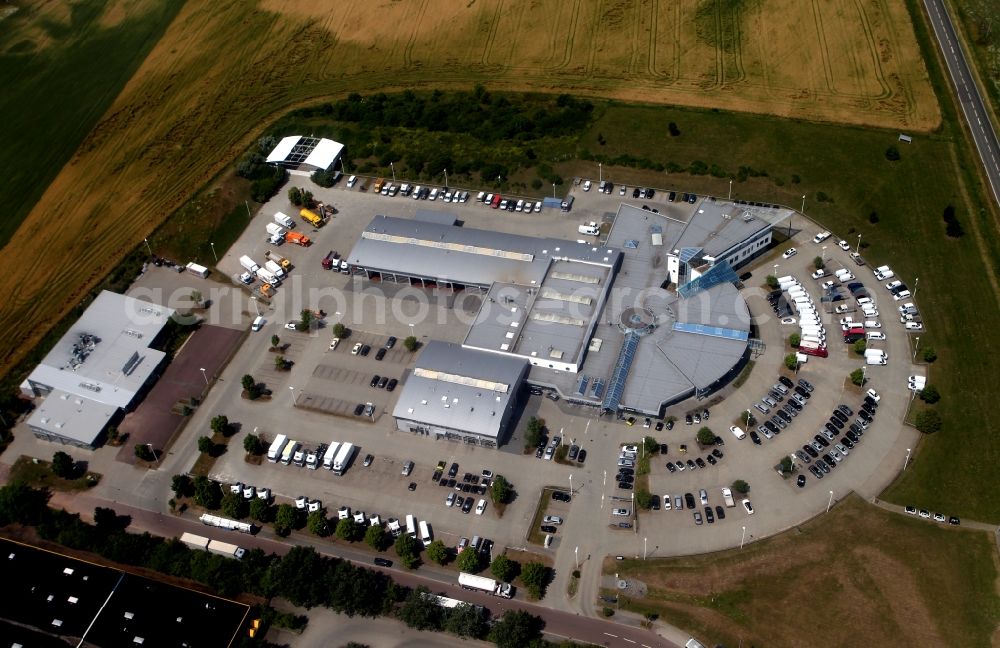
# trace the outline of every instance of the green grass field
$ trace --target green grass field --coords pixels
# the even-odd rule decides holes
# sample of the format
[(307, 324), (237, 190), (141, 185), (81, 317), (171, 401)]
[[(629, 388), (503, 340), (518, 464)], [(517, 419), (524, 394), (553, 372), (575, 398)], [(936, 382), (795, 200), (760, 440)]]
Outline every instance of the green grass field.
[(114, 0), (94, 1), (71, 4), (66, 16), (45, 14), (52, 6), (37, 9), (25, 6), (0, 21), (0, 128), (0, 168), (4, 169), (4, 181), (0, 186), (0, 204), (5, 205), (5, 215), (0, 221), (0, 244), (6, 242), (56, 175), (68, 161), (134, 73), (180, 9), (182, 2), (141, 2), (137, 11), (129, 10), (127, 17), (113, 26), (101, 24), (105, 12), (120, 3)]
[[(791, 647), (850, 646), (942, 646), (988, 648), (1000, 617), (1000, 603), (995, 586), (997, 572), (994, 542), (987, 532), (957, 529), (882, 510), (854, 496), (834, 507), (829, 514), (774, 537), (730, 551), (674, 559), (606, 561), (604, 571), (644, 582), (649, 587), (645, 597), (622, 598), (619, 607), (641, 613), (651, 612), (693, 634), (706, 645)], [(730, 524), (727, 533), (740, 534), (740, 527)]]

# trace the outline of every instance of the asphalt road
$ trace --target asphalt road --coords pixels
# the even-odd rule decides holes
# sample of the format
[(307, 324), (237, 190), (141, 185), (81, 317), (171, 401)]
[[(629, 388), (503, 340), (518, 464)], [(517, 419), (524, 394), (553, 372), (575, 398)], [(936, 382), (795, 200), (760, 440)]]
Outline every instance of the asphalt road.
[[(372, 569), (382, 571), (404, 586), (411, 587), (424, 586), (433, 592), (488, 608), (494, 617), (502, 616), (507, 610), (520, 609), (542, 618), (545, 623), (544, 633), (555, 636), (601, 646), (639, 648), (681, 648), (676, 644), (666, 640), (649, 630), (627, 626), (598, 618), (591, 618), (522, 601), (501, 599), (485, 594), (463, 589), (456, 584), (453, 572), (432, 573), (432, 565), (422, 566), (420, 574), (391, 568), (384, 569), (372, 565), (370, 555), (362, 551), (298, 534), (294, 539), (295, 545), (311, 545), (323, 554), (340, 557)], [(50, 505), (78, 513), (88, 519), (96, 506), (112, 507), (121, 515), (131, 515), (130, 530), (145, 531), (164, 537), (179, 537), (185, 531), (236, 542), (246, 548), (259, 548), (282, 556), (292, 548), (293, 544), (270, 537), (270, 529), (266, 528), (256, 535), (241, 535), (236, 538), (231, 534), (206, 527), (191, 517), (162, 514), (86, 495), (67, 496), (61, 493), (55, 493)]]
[(986, 172), (987, 177), (995, 201), (1000, 204), (1000, 144), (984, 104), (981, 93), (970, 70), (965, 54), (957, 37), (952, 19), (943, 5), (942, 0), (924, 0), (924, 4), (929, 16), (939, 45), (958, 95), (959, 101)]

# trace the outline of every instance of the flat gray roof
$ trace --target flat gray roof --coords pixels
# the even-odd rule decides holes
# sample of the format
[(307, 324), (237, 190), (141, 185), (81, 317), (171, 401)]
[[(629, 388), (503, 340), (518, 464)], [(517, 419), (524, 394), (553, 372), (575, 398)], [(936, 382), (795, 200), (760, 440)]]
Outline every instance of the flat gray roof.
[(375, 271), (407, 275), (460, 284), (487, 287), (496, 282), (526, 285), (541, 285), (551, 259), (568, 258), (579, 262), (612, 265), (619, 251), (588, 244), (556, 239), (529, 237), (417, 220), (380, 215), (373, 218), (346, 258), (349, 264)]
[(679, 249), (685, 247), (701, 247), (705, 255), (716, 258), (734, 246), (738, 245), (760, 232), (788, 218), (792, 212), (785, 208), (776, 208), (741, 205), (735, 203), (703, 199), (698, 205), (683, 232), (672, 244), (672, 249)]
[(29, 381), (102, 403), (126, 408), (166, 354), (148, 347), (173, 314), (173, 309), (108, 291), (103, 291), (64, 335), (29, 376)]
[(516, 393), (528, 362), (521, 358), (465, 348), (457, 344), (431, 340), (421, 351), (414, 369), (404, 383), (393, 412), (393, 417), (464, 431), (495, 438), (499, 435), (503, 415)]
[(30, 428), (37, 429), (72, 440), (91, 445), (111, 418), (118, 411), (118, 407), (83, 398), (60, 390), (54, 390), (37, 407), (27, 422)]

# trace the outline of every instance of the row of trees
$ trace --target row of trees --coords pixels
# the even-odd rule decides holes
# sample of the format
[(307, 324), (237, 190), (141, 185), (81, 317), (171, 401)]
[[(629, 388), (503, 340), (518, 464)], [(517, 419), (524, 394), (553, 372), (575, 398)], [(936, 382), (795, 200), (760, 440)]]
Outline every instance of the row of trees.
[(175, 577), (193, 580), (213, 589), (223, 596), (233, 596), (246, 592), (265, 598), (282, 597), (300, 607), (322, 606), (344, 614), (366, 616), (395, 615), (413, 627), (445, 630), (459, 635), (490, 640), (501, 647), (546, 646), (540, 637), (542, 620), (522, 612), (509, 612), (490, 628), (484, 614), (469, 606), (461, 606), (454, 611), (432, 611), (418, 601), (414, 592), (396, 583), (383, 573), (357, 566), (338, 558), (323, 556), (310, 547), (293, 547), (282, 557), (251, 548), (240, 562), (203, 551), (192, 550), (175, 538), (165, 539), (148, 534), (131, 534), (126, 531), (129, 521), (110, 509), (95, 509), (95, 525), (85, 523), (78, 515), (48, 508), (48, 493), (17, 483), (0, 487), (0, 527), (15, 523), (36, 527), (39, 537), (73, 549), (92, 552), (119, 563), (147, 568)]
[[(520, 581), (533, 599), (542, 599), (546, 588), (552, 577), (552, 570), (544, 564), (534, 561), (522, 565), (518, 562), (509, 558), (505, 555), (498, 555), (489, 565), (490, 572), (495, 579), (504, 582), (511, 582), (520, 576)], [(468, 546), (457, 557), (456, 565), (460, 571), (468, 573), (477, 573), (485, 567), (482, 555), (479, 551)]]

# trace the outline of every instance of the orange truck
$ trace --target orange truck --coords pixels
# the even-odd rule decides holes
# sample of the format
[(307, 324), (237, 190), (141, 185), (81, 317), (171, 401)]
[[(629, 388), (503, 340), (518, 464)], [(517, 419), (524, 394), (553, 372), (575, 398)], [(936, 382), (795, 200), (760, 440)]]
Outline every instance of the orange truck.
[(288, 231), (285, 238), (287, 242), (294, 243), (304, 247), (307, 247), (312, 243), (308, 236), (294, 231)]

